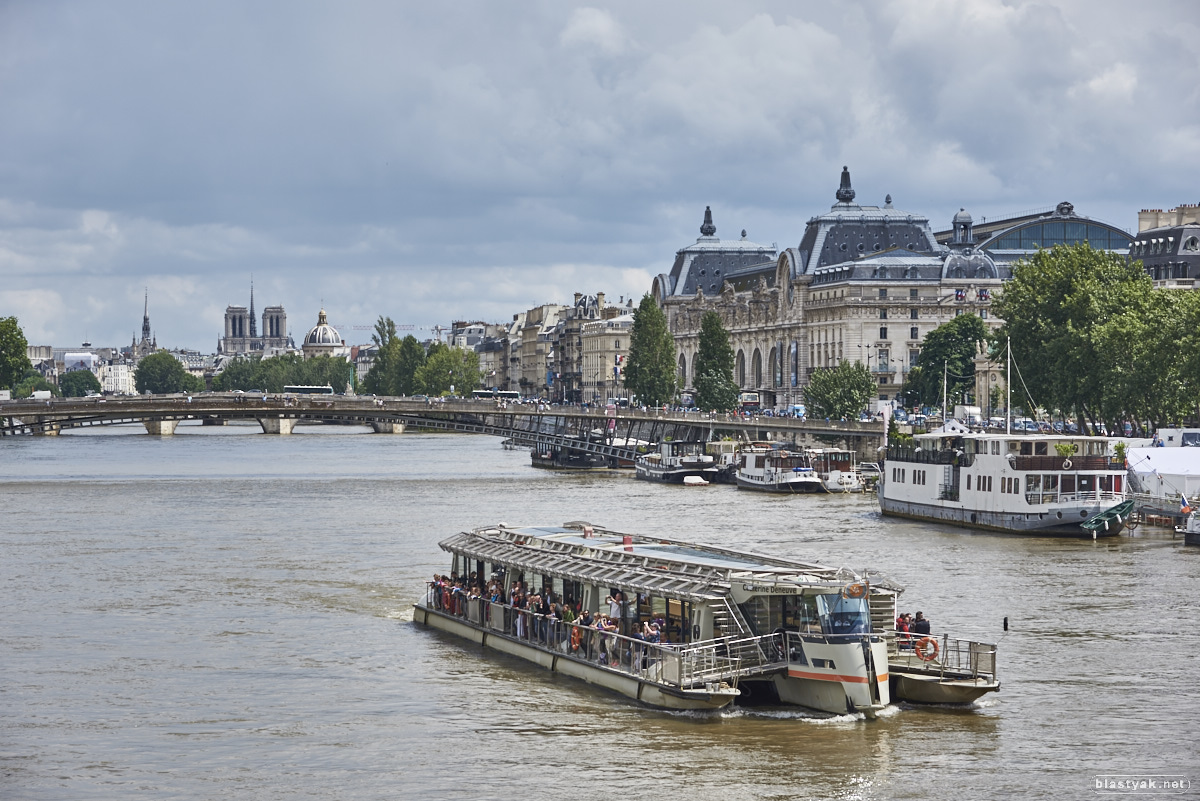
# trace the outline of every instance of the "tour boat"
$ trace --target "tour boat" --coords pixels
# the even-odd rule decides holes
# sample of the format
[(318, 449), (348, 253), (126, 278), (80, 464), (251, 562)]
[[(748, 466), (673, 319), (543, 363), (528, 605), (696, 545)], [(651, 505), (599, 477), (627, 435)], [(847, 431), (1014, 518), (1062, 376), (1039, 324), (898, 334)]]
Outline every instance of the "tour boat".
[(973, 431), (953, 419), (938, 429), (914, 436), (912, 445), (889, 445), (878, 494), (883, 514), (1014, 533), (1051, 535), (1116, 536), (1124, 527), (1135, 505), (1125, 497), (1125, 460), (1113, 453), (1107, 437), (1033, 433), (1004, 433)]
[(641, 479), (669, 483), (682, 484), (686, 476), (697, 476), (709, 482), (715, 481), (717, 474), (717, 467), (714, 457), (706, 453), (706, 443), (701, 441), (662, 441), (655, 450), (638, 458), (636, 462), (636, 478)]
[(807, 454), (768, 447), (752, 447), (741, 451), (736, 476), (736, 485), (742, 489), (787, 493), (822, 493), (827, 492), (821, 479), (815, 472)]
[(862, 492), (865, 487), (855, 466), (854, 454), (851, 450), (836, 448), (810, 448), (805, 451), (811, 460), (813, 468), (827, 492)]
[[(858, 713), (870, 718), (891, 701), (888, 672), (889, 642), (895, 651), (895, 592), (849, 570), (663, 538), (622, 534), (584, 523), (518, 528), (503, 523), (460, 533), (439, 543), (452, 557), (450, 581), (431, 582), (415, 608), (413, 620), (659, 708), (689, 710), (722, 708), (744, 693), (833, 714)], [(505, 603), (519, 586), (592, 615), (607, 610), (616, 629), (581, 625)], [(491, 583), (501, 595), (490, 601), (485, 587)], [(484, 584), (484, 598), (473, 586)]]

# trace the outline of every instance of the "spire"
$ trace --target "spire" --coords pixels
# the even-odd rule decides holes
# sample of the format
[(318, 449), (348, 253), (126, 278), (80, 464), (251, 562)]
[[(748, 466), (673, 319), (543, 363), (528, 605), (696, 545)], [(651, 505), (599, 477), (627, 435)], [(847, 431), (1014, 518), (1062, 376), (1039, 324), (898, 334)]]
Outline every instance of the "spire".
[(836, 199), (842, 203), (851, 203), (855, 197), (855, 192), (851, 186), (851, 181), (847, 166), (844, 166), (841, 175), (840, 186), (836, 193)]
[(144, 343), (151, 339), (151, 329), (148, 314), (148, 288), (147, 286), (145, 293), (144, 315), (142, 329), (142, 339)]
[(704, 221), (700, 229), (702, 236), (711, 236), (715, 235), (716, 229), (713, 223), (711, 209), (710, 207), (706, 206)]
[(251, 294), (249, 314), (250, 320), (250, 338), (257, 338), (257, 324), (255, 315), (253, 285), (253, 279), (251, 279)]

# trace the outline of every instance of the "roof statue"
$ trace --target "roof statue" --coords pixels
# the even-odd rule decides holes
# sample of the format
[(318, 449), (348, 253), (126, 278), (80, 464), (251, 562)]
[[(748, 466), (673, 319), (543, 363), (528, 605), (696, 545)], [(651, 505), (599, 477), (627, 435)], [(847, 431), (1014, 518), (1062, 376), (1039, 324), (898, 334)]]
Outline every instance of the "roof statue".
[(700, 229), (702, 236), (710, 237), (715, 235), (716, 231), (712, 218), (711, 208), (707, 205), (706, 208), (703, 223)]
[(851, 181), (847, 166), (844, 166), (841, 175), (840, 186), (836, 193), (837, 202), (849, 204), (854, 200), (856, 194), (851, 185)]

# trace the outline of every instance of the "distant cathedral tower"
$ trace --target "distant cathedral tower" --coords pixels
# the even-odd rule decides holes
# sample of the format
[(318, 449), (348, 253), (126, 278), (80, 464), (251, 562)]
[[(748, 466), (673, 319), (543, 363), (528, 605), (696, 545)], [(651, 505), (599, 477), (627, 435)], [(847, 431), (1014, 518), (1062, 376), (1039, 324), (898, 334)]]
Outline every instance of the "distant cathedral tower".
[(144, 307), (144, 312), (141, 336), (141, 340), (132, 342), (131, 347), (131, 352), (135, 359), (140, 359), (156, 351), (157, 349), (156, 341), (152, 335), (148, 312), (148, 289), (146, 287)]
[(287, 334), (286, 312), (282, 306), (267, 306), (262, 313), (262, 336), (260, 336), (255, 310), (254, 287), (251, 281), (250, 306), (230, 305), (225, 312), (224, 334), (218, 341), (218, 353), (233, 355), (295, 349)]

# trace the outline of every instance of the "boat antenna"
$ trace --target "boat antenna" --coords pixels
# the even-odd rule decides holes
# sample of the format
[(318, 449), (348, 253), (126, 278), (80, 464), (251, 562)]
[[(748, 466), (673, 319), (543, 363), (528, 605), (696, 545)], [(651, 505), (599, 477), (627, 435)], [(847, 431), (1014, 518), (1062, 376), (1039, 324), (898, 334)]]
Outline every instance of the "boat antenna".
[(948, 421), (947, 392), (948, 368), (948, 361), (944, 361), (943, 399), (942, 411), (943, 425)]
[(1006, 435), (1011, 435), (1011, 370), (1012, 366), (1011, 347), (1011, 337), (1007, 337), (1007, 352), (1006, 401)]

